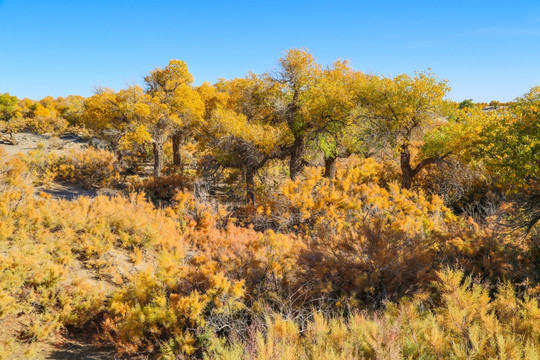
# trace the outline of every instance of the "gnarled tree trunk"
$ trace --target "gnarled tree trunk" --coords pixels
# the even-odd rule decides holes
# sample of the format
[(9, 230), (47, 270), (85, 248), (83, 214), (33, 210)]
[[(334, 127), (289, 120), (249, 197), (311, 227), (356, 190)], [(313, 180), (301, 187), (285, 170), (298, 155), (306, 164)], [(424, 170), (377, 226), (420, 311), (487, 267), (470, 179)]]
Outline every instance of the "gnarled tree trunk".
[(154, 176), (156, 177), (160, 177), (163, 166), (163, 144), (161, 143), (155, 142), (153, 143), (154, 165)]
[(289, 172), (290, 170), (290, 179), (295, 180), (297, 176), (301, 173), (305, 165), (305, 162), (303, 158), (305, 145), (305, 140), (302, 136), (295, 139), (295, 140), (291, 148), (290, 153)]
[(337, 157), (333, 156), (331, 157), (325, 157), (324, 162), (325, 160), (325, 168), (324, 177), (325, 177), (332, 180), (335, 179), (337, 170)]
[(182, 140), (182, 133), (180, 132), (176, 132), (172, 137), (173, 162), (173, 164), (179, 168), (181, 171), (182, 169), (181, 146)]
[(255, 173), (256, 171), (252, 168), (248, 167), (247, 169), (246, 167), (246, 198), (247, 202), (253, 205), (255, 202), (254, 180)]
[(436, 157), (431, 157), (423, 159), (415, 168), (412, 168), (411, 163), (411, 158), (410, 151), (407, 145), (402, 145), (402, 148), (400, 156), (400, 165), (402, 173), (402, 182), (401, 187), (404, 189), (411, 189), (414, 177), (425, 167), (428, 165), (437, 163), (437, 162), (442, 160), (451, 154), (450, 152), (442, 156)]
[(402, 146), (402, 150), (400, 156), (400, 165), (402, 173), (402, 180), (401, 187), (404, 189), (410, 189), (412, 185), (412, 181), (414, 176), (414, 172), (410, 164), (410, 152), (407, 146)]
[(254, 205), (255, 203), (255, 191), (254, 178), (258, 170), (260, 169), (265, 165), (269, 158), (268, 157), (264, 157), (258, 160), (260, 161), (254, 161), (256, 160), (246, 162), (245, 165), (246, 173), (245, 171), (246, 191), (246, 197), (247, 203)]

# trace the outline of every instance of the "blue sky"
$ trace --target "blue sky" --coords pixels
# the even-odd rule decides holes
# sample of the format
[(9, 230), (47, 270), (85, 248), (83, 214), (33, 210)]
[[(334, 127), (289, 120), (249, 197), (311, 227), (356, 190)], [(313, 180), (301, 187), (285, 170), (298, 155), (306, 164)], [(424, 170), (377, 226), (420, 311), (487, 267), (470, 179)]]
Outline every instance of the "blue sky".
[(338, 58), (351, 60), (354, 67), (363, 71), (381, 74), (411, 73), (429, 68), (440, 77), (448, 79), (452, 90), (449, 97), (458, 101), (472, 97), (475, 101), (510, 100), (524, 93), (533, 85), (540, 85), (540, 0), (492, 1), (487, 0), (375, 1), (209, 1), (68, 0), (60, 1), (0, 0), (0, 92), (37, 99), (46, 96), (91, 95), (95, 86), (104, 86), (119, 89), (131, 84), (141, 84), (145, 74), (157, 66), (165, 66), (169, 59), (176, 58), (186, 61), (198, 84), (205, 81), (242, 76), (251, 70), (258, 73), (272, 70), (286, 49), (296, 47), (308, 48), (322, 64), (328, 64)]

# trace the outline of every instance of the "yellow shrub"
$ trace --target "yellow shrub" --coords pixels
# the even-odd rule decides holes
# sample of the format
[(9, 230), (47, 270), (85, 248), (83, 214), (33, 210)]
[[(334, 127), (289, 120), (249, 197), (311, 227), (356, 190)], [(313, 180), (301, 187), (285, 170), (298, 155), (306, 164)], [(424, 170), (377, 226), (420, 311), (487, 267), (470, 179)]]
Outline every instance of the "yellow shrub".
[(65, 155), (60, 155), (53, 153), (46, 153), (42, 147), (30, 152), (26, 157), (26, 161), (34, 174), (38, 183), (49, 183), (50, 181), (57, 180), (67, 181), (80, 184), (87, 188), (100, 188), (112, 186), (120, 180), (120, 166), (115, 155), (111, 152), (105, 150), (90, 148), (73, 152)]
[(117, 160), (113, 153), (103, 150), (89, 148), (84, 151), (77, 152), (59, 158), (55, 165), (57, 178), (59, 179), (83, 184), (86, 188), (97, 188), (110, 186), (119, 179)]
[[(339, 169), (338, 180), (323, 179), (320, 169), (307, 169), (305, 179), (286, 182), (279, 194), (256, 210), (276, 224), (276, 230), (257, 231), (252, 227), (242, 227), (223, 207), (199, 203), (188, 191), (175, 193), (171, 207), (157, 208), (145, 199), (145, 195), (81, 197), (71, 201), (35, 196), (29, 173), (85, 183), (89, 186), (104, 186), (117, 175), (112, 154), (92, 149), (63, 157), (47, 156), (39, 149), (24, 160), (0, 153), (0, 358), (30, 358), (35, 355), (35, 344), (49, 340), (63, 328), (88, 327), (125, 356), (144, 355), (171, 359), (183, 357), (218, 359), (327, 359), (476, 358), (538, 358), (540, 338), (540, 311), (537, 297), (520, 295), (527, 289), (501, 282), (495, 290), (458, 272), (440, 269), (458, 262), (467, 273), (490, 278), (532, 279), (535, 264), (522, 253), (514, 236), (496, 237), (490, 229), (452, 215), (439, 198), (417, 191), (405, 191), (381, 178), (382, 165), (372, 160), (352, 160), (349, 167)], [(379, 305), (379, 311), (359, 312), (364, 305)]]
[[(120, 285), (128, 281), (144, 268), (155, 264), (158, 255), (168, 254), (168, 261), (163, 261), (164, 265), (185, 260), (186, 253), (177, 217), (168, 215), (144, 200), (143, 195), (111, 198), (103, 196), (92, 199), (81, 197), (74, 201), (59, 200), (34, 197), (34, 189), (28, 184), (25, 163), (18, 157), (7, 158), (4, 154), (0, 154), (0, 350), (0, 358), (27, 358), (36, 347), (32, 344), (50, 339), (52, 334), (68, 325), (78, 327), (99, 319), (100, 314), (106, 307), (106, 298), (117, 286), (107, 275), (113, 272), (121, 274)], [(224, 288), (223, 282), (216, 278), (213, 284), (220, 289)], [(239, 289), (232, 286), (231, 293), (242, 295)]]
[[(313, 320), (309, 321), (303, 334), (298, 331), (299, 324), (277, 315), (268, 319), (265, 328), (250, 334), (247, 338), (234, 339), (228, 344), (218, 337), (212, 337), (204, 358), (211, 359), (341, 359), (431, 359), (447, 358), (472, 359), (476, 358), (505, 359), (540, 359), (539, 315), (540, 309), (537, 302), (529, 298), (518, 298), (509, 284), (500, 285), (494, 299), (488, 297), (488, 287), (464, 277), (464, 273), (451, 270), (439, 272), (439, 280), (433, 284), (435, 291), (430, 298), (421, 293), (398, 304), (388, 304), (385, 310), (373, 313), (355, 313), (347, 317), (326, 317), (319, 313), (313, 314)], [(503, 304), (508, 304), (509, 309), (505, 312)]]
[(60, 134), (64, 132), (69, 126), (69, 122), (65, 119), (61, 117), (51, 116), (42, 116), (40, 115), (33, 118), (26, 119), (26, 125), (25, 127), (28, 131), (40, 134), (53, 133)]
[(306, 169), (304, 180), (289, 181), (284, 185), (274, 201), (258, 210), (262, 214), (267, 214), (285, 230), (291, 230), (301, 235), (305, 243), (299, 252), (300, 285), (308, 283), (314, 297), (320, 298), (321, 293), (331, 298), (346, 297), (353, 294), (365, 303), (379, 302), (391, 295), (398, 296), (414, 284), (425, 282), (434, 276), (428, 273), (442, 247), (440, 235), (448, 231), (448, 226), (456, 219), (438, 197), (426, 195), (420, 191), (403, 190), (395, 183), (381, 184), (380, 174), (383, 166), (372, 159), (359, 159), (346, 168), (340, 167), (335, 181), (323, 178), (321, 168)]

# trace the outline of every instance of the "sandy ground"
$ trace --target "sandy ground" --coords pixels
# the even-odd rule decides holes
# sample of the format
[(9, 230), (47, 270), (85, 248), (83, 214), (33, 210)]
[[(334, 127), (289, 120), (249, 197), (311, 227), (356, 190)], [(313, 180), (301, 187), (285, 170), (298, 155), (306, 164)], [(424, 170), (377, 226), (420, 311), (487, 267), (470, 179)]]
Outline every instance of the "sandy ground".
[(18, 143), (14, 145), (7, 144), (0, 142), (0, 147), (10, 155), (14, 155), (18, 153), (26, 154), (30, 151), (36, 149), (40, 144), (43, 145), (45, 150), (57, 153), (66, 153), (86, 147), (89, 144), (83, 139), (76, 135), (66, 134), (59, 137), (47, 134), (42, 135), (30, 133), (17, 133), (15, 136)]
[(71, 200), (75, 199), (80, 196), (95, 197), (101, 192), (91, 189), (86, 189), (79, 185), (71, 183), (65, 182), (54, 182), (45, 186), (39, 186), (35, 188), (37, 194), (42, 192), (51, 195), (52, 198), (61, 199)]

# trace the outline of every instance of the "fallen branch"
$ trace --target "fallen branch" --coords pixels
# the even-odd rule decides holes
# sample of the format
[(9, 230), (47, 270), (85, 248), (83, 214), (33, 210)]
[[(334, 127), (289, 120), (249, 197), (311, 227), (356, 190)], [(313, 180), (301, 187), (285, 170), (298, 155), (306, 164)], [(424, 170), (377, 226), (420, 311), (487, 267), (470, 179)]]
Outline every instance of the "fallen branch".
[(7, 136), (0, 134), (0, 142), (9, 145), (17, 145), (18, 143), (14, 135), (12, 134), (10, 134), (9, 139)]

